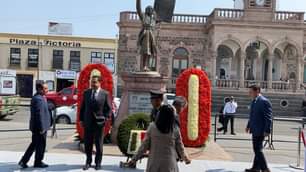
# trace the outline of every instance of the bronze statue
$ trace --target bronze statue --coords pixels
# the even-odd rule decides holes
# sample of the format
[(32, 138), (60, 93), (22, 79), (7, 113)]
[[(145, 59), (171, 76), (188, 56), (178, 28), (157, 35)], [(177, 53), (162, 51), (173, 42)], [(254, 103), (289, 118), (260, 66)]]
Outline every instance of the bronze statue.
[(139, 34), (138, 39), (138, 47), (140, 48), (141, 62), (141, 71), (156, 71), (157, 44), (155, 34), (156, 25), (160, 22), (171, 22), (171, 21), (173, 14), (175, 4), (175, 0), (156, 0), (154, 6), (154, 8), (151, 6), (146, 7), (145, 12), (145, 13), (142, 12), (141, 5), (141, 0), (137, 0), (136, 6), (137, 12), (142, 23), (142, 28)]

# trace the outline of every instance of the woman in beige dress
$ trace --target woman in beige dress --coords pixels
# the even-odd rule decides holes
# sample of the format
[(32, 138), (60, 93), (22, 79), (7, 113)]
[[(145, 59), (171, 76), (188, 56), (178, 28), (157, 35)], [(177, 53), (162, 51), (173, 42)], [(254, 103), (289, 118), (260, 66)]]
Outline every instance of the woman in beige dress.
[(163, 105), (160, 109), (158, 117), (156, 121), (150, 124), (149, 128), (147, 130), (146, 136), (136, 155), (132, 159), (128, 164), (132, 165), (136, 164), (137, 160), (141, 159), (146, 152), (149, 151), (149, 155), (148, 160), (146, 172), (179, 172), (178, 165), (178, 157), (183, 157), (181, 158), (186, 164), (190, 164), (190, 160), (185, 153), (184, 146), (182, 142), (181, 134), (179, 128), (175, 124), (175, 112), (172, 106), (168, 105)]

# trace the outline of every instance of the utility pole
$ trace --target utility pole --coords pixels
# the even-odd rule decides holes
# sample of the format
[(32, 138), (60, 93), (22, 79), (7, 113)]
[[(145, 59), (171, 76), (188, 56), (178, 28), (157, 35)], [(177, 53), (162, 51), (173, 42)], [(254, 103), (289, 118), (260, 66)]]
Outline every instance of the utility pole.
[(39, 35), (37, 40), (38, 52), (38, 57), (37, 61), (38, 59), (37, 70), (37, 80), (40, 80), (40, 75), (39, 77), (40, 73), (39, 71), (40, 69), (40, 57), (42, 53), (40, 51), (40, 39)]

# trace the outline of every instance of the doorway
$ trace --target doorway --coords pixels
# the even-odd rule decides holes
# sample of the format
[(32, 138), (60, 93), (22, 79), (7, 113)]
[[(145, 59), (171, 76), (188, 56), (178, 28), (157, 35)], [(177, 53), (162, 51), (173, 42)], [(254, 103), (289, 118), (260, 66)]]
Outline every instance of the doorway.
[(220, 79), (226, 79), (226, 73), (225, 69), (221, 68), (220, 71)]
[(17, 74), (17, 91), (16, 91), (17, 93), (20, 97), (31, 98), (33, 94), (33, 75)]

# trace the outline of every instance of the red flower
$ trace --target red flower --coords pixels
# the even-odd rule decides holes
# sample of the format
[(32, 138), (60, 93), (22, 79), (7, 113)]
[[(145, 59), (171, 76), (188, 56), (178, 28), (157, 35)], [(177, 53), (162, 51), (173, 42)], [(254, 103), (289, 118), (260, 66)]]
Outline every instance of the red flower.
[(187, 133), (188, 107), (180, 114), (181, 130), (182, 138), (185, 146), (192, 147), (199, 147), (205, 144), (205, 143), (208, 139), (211, 123), (211, 88), (210, 81), (207, 76), (207, 74), (203, 71), (199, 69), (191, 68), (192, 69), (185, 70), (178, 78), (176, 82), (176, 95), (179, 96), (184, 96), (187, 100), (188, 98), (188, 85), (189, 79), (191, 75), (197, 75), (199, 78), (199, 113), (199, 127), (198, 125), (199, 134), (198, 138), (194, 141), (188, 139)]
[[(83, 100), (83, 94), (85, 90), (89, 88), (89, 84), (91, 73), (94, 69), (100, 71), (102, 79), (101, 86), (101, 88), (108, 91), (110, 96), (111, 96), (111, 101), (113, 101), (113, 96), (112, 98), (113, 92), (113, 82), (112, 73), (108, 70), (106, 66), (102, 64), (88, 64), (80, 73), (79, 79), (78, 82), (78, 98), (77, 105), (78, 103), (77, 118), (77, 124), (76, 122), (77, 131), (81, 139), (83, 139), (84, 134), (84, 130), (82, 126), (80, 124), (80, 118), (79, 120), (80, 114), (80, 109), (81, 103)], [(107, 122), (105, 127), (104, 128), (104, 133), (109, 133), (109, 132), (111, 128), (111, 117)]]

